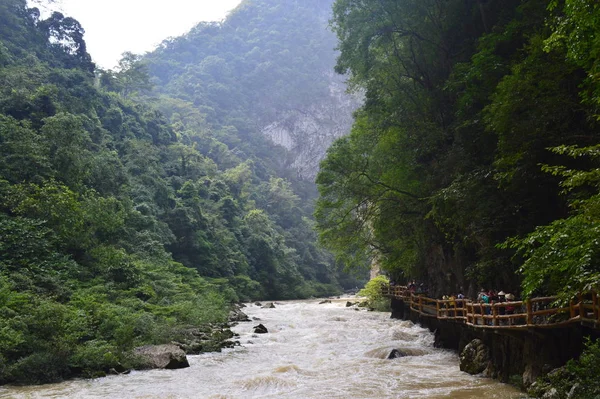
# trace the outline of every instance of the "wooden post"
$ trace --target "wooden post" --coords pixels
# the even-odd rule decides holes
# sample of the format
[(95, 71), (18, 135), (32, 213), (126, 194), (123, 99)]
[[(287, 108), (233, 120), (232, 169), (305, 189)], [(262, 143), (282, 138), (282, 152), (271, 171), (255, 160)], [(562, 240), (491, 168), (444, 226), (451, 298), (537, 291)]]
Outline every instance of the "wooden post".
[(493, 304), (492, 306), (493, 324), (494, 326), (498, 326), (498, 317), (497, 319), (498, 313), (497, 304)]
[(440, 312), (440, 305), (439, 300), (436, 300), (436, 312), (437, 318), (440, 318), (441, 317)]
[(419, 299), (418, 303), (419, 307), (419, 313), (422, 314), (423, 314), (422, 307), (422, 295), (419, 295)]
[(527, 325), (532, 325), (533, 323), (532, 307), (532, 303), (530, 299), (527, 299), (526, 302), (527, 320)]
[(472, 320), (470, 315), (472, 315), (472, 303), (466, 303), (465, 306), (466, 312), (465, 317), (466, 315), (466, 322), (472, 324)]
[(575, 309), (574, 302), (572, 299), (569, 301), (570, 319), (576, 318), (575, 317)]
[(583, 297), (582, 294), (580, 294), (578, 295), (579, 303), (579, 310), (580, 318), (582, 319), (586, 318), (586, 314)]

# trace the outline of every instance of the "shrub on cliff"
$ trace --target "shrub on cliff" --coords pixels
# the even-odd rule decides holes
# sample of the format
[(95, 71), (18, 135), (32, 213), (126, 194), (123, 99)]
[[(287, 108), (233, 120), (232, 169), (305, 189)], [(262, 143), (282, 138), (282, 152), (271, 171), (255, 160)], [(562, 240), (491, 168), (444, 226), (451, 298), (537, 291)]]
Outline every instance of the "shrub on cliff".
[(564, 367), (554, 370), (534, 383), (527, 393), (533, 397), (547, 397), (551, 391), (554, 398), (582, 399), (596, 398), (600, 397), (600, 381), (597, 376), (600, 374), (600, 341), (587, 340), (586, 348), (578, 360), (570, 360)]

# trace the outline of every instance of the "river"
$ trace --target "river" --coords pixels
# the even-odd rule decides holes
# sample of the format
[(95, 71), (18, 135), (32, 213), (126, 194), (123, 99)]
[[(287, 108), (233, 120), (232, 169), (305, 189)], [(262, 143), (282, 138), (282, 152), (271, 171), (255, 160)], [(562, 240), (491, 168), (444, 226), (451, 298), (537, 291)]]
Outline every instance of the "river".
[[(240, 335), (241, 346), (221, 352), (189, 357), (191, 367), (179, 370), (134, 371), (128, 375), (112, 376), (91, 380), (77, 380), (41, 386), (25, 387), (0, 387), (0, 398), (118, 398), (169, 399), (184, 398), (229, 399), (271, 398), (328, 399), (435, 398), (479, 399), (486, 398), (516, 399), (524, 396), (512, 387), (493, 380), (471, 376), (459, 370), (457, 354), (451, 351), (433, 348), (433, 334), (410, 322), (390, 319), (388, 313), (369, 312), (345, 307), (345, 300), (335, 301), (321, 305), (316, 301), (296, 301), (276, 303), (276, 309), (263, 309), (252, 304), (243, 310), (252, 318), (261, 319), (250, 323), (241, 323), (233, 329)], [(254, 334), (252, 327), (260, 322), (270, 330), (268, 334)], [(409, 356), (388, 360), (387, 356), (392, 349), (398, 349)]]

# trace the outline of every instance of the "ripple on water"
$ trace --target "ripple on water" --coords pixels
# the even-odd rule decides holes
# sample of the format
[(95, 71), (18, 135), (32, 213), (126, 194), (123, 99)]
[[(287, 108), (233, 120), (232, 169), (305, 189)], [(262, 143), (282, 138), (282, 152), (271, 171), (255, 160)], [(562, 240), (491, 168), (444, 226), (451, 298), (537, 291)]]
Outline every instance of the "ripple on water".
[(241, 385), (244, 390), (249, 391), (254, 391), (253, 393), (261, 392), (266, 393), (274, 393), (283, 389), (287, 390), (292, 387), (296, 386), (295, 382), (287, 380), (274, 376), (269, 375), (267, 376), (260, 376), (245, 380), (241, 381)]
[(298, 373), (301, 371), (299, 367), (295, 365), (285, 365), (287, 366), (282, 366), (278, 367), (273, 371), (276, 373), (286, 373), (293, 372)]
[(418, 340), (419, 336), (402, 330), (400, 329), (393, 329), (392, 332), (391, 336), (392, 340), (405, 341), (413, 341)]
[(387, 359), (391, 352), (395, 349), (401, 352), (402, 356), (400, 357), (421, 356), (426, 355), (431, 353), (431, 351), (427, 349), (423, 348), (411, 348), (386, 346), (384, 347), (380, 347), (367, 351), (363, 356), (370, 358)]

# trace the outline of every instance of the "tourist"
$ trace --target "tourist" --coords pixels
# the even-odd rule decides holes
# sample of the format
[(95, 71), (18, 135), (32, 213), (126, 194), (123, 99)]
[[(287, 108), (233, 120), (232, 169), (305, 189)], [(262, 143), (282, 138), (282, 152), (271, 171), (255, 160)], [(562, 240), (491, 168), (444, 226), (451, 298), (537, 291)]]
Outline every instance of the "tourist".
[(451, 294), (449, 298), (450, 315), (451, 317), (455, 317), (456, 315), (456, 296), (453, 294)]
[[(513, 315), (515, 311), (515, 308), (513, 304), (510, 304), (510, 302), (514, 301), (515, 298), (513, 294), (509, 293), (508, 292), (505, 296), (506, 302), (509, 302), (505, 308), (505, 311), (506, 315)], [(513, 324), (513, 319), (509, 317), (508, 321), (509, 326)]]
[[(498, 303), (502, 303), (506, 302), (505, 294), (502, 290), (497, 294), (498, 298)], [(498, 313), (500, 316), (504, 316), (505, 314), (505, 306), (502, 305), (498, 307)], [(503, 325), (505, 324), (505, 321), (502, 317), (500, 320), (500, 324)]]
[(458, 307), (460, 310), (460, 315), (464, 317), (466, 314), (466, 312), (462, 310), (464, 307), (465, 297), (462, 292), (462, 290), (460, 290), (457, 296), (457, 302), (456, 300), (457, 305), (457, 309)]
[(443, 295), (442, 298), (444, 306), (443, 309), (442, 314), (445, 318), (446, 317), (448, 316), (448, 301), (449, 297), (447, 295)]
[(489, 297), (487, 292), (482, 288), (479, 293), (477, 299), (477, 301), (480, 305), (480, 312), (482, 316), (481, 318), (482, 320), (482, 324), (486, 324), (484, 315), (488, 315), (488, 309), (485, 305), (489, 303)]

